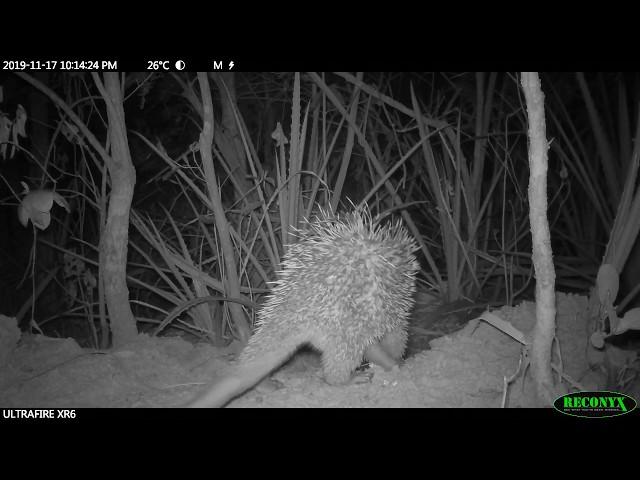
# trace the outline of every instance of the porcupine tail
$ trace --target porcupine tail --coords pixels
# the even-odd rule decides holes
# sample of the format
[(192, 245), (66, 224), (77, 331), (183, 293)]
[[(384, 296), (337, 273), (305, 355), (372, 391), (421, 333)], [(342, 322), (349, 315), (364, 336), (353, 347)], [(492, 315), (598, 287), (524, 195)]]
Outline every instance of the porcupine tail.
[(285, 338), (274, 348), (266, 349), (262, 347), (266, 344), (260, 341), (261, 336), (259, 330), (252, 338), (241, 354), (237, 362), (232, 366), (229, 371), (211, 384), (207, 391), (187, 406), (191, 408), (216, 408), (223, 407), (232, 400), (256, 385), (269, 374), (285, 363), (298, 349), (302, 344), (307, 343), (306, 339), (294, 337)]

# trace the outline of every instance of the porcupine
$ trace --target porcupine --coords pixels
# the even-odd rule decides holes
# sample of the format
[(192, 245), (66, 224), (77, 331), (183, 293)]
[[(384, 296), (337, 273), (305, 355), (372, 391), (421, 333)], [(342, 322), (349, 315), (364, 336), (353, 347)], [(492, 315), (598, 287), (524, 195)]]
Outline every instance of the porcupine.
[(223, 376), (189, 407), (220, 407), (255, 385), (264, 377), (280, 366), (304, 344), (309, 344), (321, 352), (325, 380), (331, 384), (346, 384), (364, 358), (390, 370), (403, 356), (407, 340), (408, 315), (412, 307), (418, 263), (414, 255), (417, 246), (399, 219), (382, 227), (373, 221), (367, 208), (336, 216), (322, 210), (312, 221), (306, 221), (302, 229), (294, 231), (299, 241), (289, 247), (274, 287), (258, 314), (258, 327), (229, 373)]

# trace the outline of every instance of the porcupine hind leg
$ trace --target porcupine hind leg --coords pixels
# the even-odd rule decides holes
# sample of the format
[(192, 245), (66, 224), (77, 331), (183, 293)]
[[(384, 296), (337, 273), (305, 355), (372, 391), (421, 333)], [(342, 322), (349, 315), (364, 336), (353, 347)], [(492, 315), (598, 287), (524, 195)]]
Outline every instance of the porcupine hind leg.
[(343, 347), (332, 345), (324, 348), (322, 352), (322, 356), (324, 376), (325, 381), (332, 385), (344, 385), (350, 383), (363, 383), (363, 378), (370, 381), (370, 374), (354, 375), (354, 371), (360, 366), (364, 357), (370, 362), (377, 364), (386, 370), (390, 370), (397, 365), (397, 361), (382, 347), (381, 343), (377, 341), (361, 349), (349, 351)]
[(340, 344), (340, 342), (329, 342), (319, 348), (322, 353), (322, 359), (324, 378), (326, 382), (332, 385), (344, 385), (350, 382), (354, 371), (359, 367), (362, 362), (364, 352), (364, 348), (358, 349), (350, 349), (345, 345)]
[(354, 349), (352, 345), (344, 344), (335, 338), (316, 346), (322, 353), (322, 357), (324, 376), (328, 384), (341, 385), (348, 383), (352, 379), (354, 371), (361, 365), (363, 358), (382, 367), (386, 370), (390, 370), (398, 364), (404, 352), (407, 337), (406, 328), (398, 328), (385, 335), (382, 340), (374, 342), (364, 347)]
[(370, 362), (374, 363), (382, 367), (386, 370), (390, 370), (397, 365), (401, 361), (405, 351), (408, 336), (407, 332), (406, 323), (403, 323), (386, 334), (381, 340), (366, 347), (364, 354), (365, 358)]
[(384, 336), (380, 342), (382, 348), (397, 362), (401, 360), (405, 352), (408, 338), (408, 334), (407, 330), (408, 326), (406, 320), (389, 332)]
[(370, 362), (380, 366), (386, 370), (390, 370), (398, 364), (398, 360), (391, 356), (387, 350), (383, 346), (381, 342), (375, 342), (365, 348), (364, 356), (368, 362)]

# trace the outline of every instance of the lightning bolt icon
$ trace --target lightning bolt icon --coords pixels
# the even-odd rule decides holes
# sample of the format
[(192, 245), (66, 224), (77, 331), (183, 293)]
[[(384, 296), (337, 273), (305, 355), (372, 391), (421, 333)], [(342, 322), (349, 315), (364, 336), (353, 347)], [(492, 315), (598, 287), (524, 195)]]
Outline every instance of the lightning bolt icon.
[(232, 61), (230, 61), (229, 64), (229, 70), (231, 70), (234, 66), (234, 62)]

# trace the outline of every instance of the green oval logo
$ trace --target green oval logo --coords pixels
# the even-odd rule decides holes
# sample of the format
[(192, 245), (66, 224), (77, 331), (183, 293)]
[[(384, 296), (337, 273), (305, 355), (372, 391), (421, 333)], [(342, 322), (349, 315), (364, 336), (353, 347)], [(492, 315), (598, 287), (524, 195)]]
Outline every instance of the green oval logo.
[(630, 412), (636, 408), (637, 404), (635, 399), (622, 393), (606, 391), (584, 391), (566, 394), (556, 399), (553, 404), (555, 409), (562, 413), (573, 416), (592, 418), (604, 418), (622, 415)]

